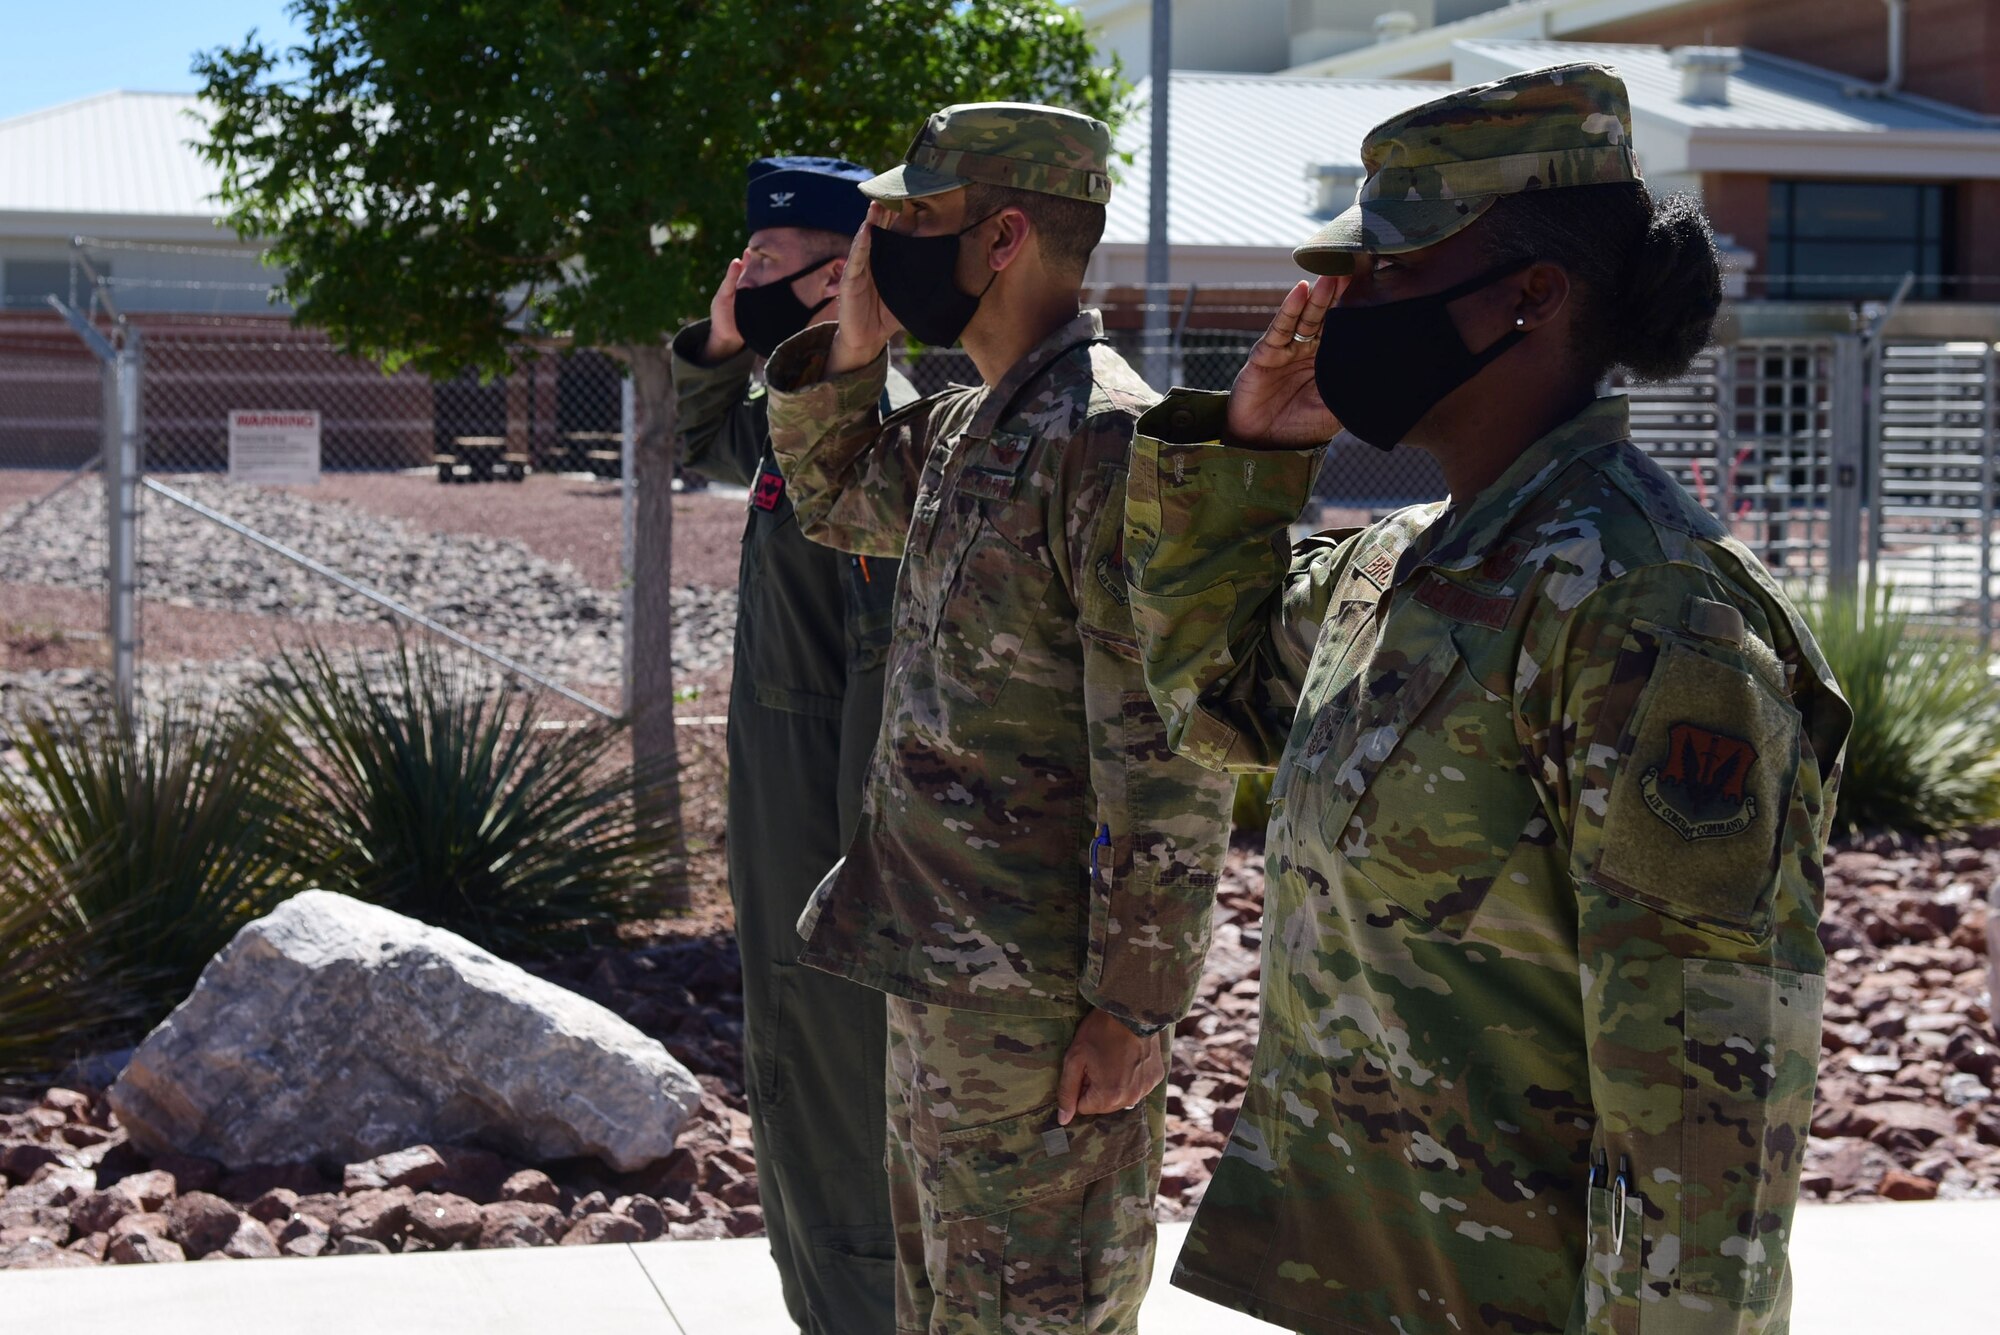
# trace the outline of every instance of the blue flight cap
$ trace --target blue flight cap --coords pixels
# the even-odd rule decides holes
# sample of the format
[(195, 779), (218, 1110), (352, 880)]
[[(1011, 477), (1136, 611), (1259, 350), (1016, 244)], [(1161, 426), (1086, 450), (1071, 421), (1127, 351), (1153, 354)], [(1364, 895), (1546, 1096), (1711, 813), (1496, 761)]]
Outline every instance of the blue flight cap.
[(789, 156), (758, 159), (748, 166), (747, 211), (748, 232), (754, 233), (767, 227), (796, 227), (854, 235), (865, 220), (869, 200), (859, 192), (859, 183), (876, 175), (871, 169), (843, 159), (812, 156)]

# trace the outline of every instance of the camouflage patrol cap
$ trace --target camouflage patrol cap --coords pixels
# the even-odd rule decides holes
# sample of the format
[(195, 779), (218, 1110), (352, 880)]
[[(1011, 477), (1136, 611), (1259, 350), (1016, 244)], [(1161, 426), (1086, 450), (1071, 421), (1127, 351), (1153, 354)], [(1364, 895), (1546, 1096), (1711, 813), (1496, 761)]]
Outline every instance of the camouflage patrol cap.
[(1460, 90), (1396, 116), (1372, 129), (1363, 142), (1364, 179), (1354, 204), (1293, 251), (1301, 268), (1320, 274), (1350, 274), (1356, 253), (1400, 254), (1433, 245), (1468, 226), (1502, 196), (1537, 190), (1641, 180), (1632, 148), (1629, 100), (1623, 80), (1603, 65), (1579, 63), (1531, 71)]
[(910, 148), (903, 164), (862, 184), (862, 192), (876, 199), (895, 200), (946, 193), (976, 182), (1039, 192), (1102, 204), (1110, 199), (1108, 164), (1112, 148), (1110, 128), (1102, 121), (1064, 108), (1037, 104), (991, 102), (948, 106), (932, 114)]

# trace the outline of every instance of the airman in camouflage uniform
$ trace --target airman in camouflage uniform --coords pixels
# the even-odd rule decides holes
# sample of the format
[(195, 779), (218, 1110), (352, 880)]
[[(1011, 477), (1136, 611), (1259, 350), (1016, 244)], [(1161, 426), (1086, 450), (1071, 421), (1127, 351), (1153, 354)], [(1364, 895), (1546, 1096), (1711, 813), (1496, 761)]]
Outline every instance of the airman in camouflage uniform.
[[(1149, 680), (1180, 752), (1223, 770), (1277, 769), (1268, 846), (1262, 1034), (1245, 1104), (1184, 1251), (1176, 1284), (1303, 1332), (1780, 1332), (1789, 1326), (1788, 1247), (1816, 1075), (1824, 959), (1818, 939), (1823, 856), (1849, 715), (1802, 620), (1756, 559), (1632, 443), (1625, 400), (1603, 397), (1525, 449), (1492, 484), (1454, 504), (1408, 509), (1368, 528), (1289, 542), (1321, 455), (1232, 433), (1231, 397), (1177, 391), (1142, 419), (1129, 485), (1127, 549)], [(1368, 160), (1383, 180), (1299, 254), (1306, 268), (1344, 274), (1360, 251), (1412, 251), (1458, 233), (1492, 204), (1480, 191), (1526, 191), (1560, 153), (1625, 142), (1624, 87), (1602, 70), (1529, 74), (1442, 100), (1372, 132)], [(1301, 294), (1266, 335), (1275, 350), (1300, 340)]]
[[(833, 551), (803, 537), (770, 444), (765, 390), (757, 375), (757, 345), (737, 326), (735, 292), (786, 284), (785, 275), (821, 257), (835, 261), (866, 213), (857, 184), (872, 173), (834, 158), (781, 158), (754, 163), (748, 187), (749, 248), (724, 279), (710, 317), (682, 329), (671, 344), (682, 460), (712, 477), (749, 488), (742, 547), (728, 732), (727, 853), (745, 1002), (745, 1077), (766, 1229), (791, 1318), (806, 1335), (886, 1335), (893, 1321), (893, 1231), (882, 1173), (884, 1106), (878, 1075), (886, 1069), (883, 1001), (878, 993), (797, 965), (796, 919), (827, 866), (837, 860), (857, 825), (867, 764), (879, 727), (896, 563)], [(917, 398), (906, 378), (892, 372), (884, 386), (885, 408)]]
[[(1130, 1331), (1150, 1273), (1165, 1086), (1133, 1082), (1129, 1097), (1092, 1107), (1086, 1054), (1115, 1041), (1158, 1082), (1172, 1025), (1190, 1006), (1208, 943), (1232, 782), (1173, 755), (1140, 669), (1121, 554), (1125, 479), (1135, 421), (1157, 397), (1105, 343), (1098, 313), (1081, 312), (1040, 329), (1006, 330), (1028, 349), (978, 387), (949, 389), (884, 418), (877, 409), (887, 354), (841, 372), (839, 333), (815, 328), (785, 343), (769, 363), (772, 437), (808, 536), (858, 553), (902, 557), (884, 718), (859, 834), (801, 921), (805, 962), (889, 993), (890, 1194), (901, 1254), (897, 1325), (904, 1333)], [(865, 188), (883, 198), (947, 206), (972, 181), (1095, 203), (1105, 194), (1109, 134), (1101, 123), (1053, 108), (991, 104), (949, 108), (931, 119), (903, 167)], [(1043, 282), (1035, 268), (1008, 275), (997, 257), (1041, 245), (1019, 211), (996, 211), (978, 228), (997, 282)], [(975, 361), (998, 340), (976, 321), (964, 336)], [(866, 238), (848, 264), (849, 284), (870, 271)], [(873, 291), (843, 295), (843, 323)], [(1068, 279), (1066, 309), (1075, 312), (1081, 262)]]

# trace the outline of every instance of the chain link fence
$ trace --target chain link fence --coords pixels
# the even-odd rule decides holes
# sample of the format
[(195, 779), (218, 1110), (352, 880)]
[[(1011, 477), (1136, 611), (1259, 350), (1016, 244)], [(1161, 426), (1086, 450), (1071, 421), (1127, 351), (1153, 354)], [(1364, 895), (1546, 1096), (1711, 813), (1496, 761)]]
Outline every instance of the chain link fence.
[[(590, 700), (616, 706), (623, 669), (621, 487), (627, 396), (619, 364), (599, 352), (523, 355), (502, 376), (439, 381), (341, 356), (319, 332), (294, 329), (282, 315), (244, 315), (235, 287), (185, 303), (210, 314), (132, 314), (128, 326), (143, 333), (136, 572), (141, 695), (228, 691), (284, 645), (305, 639), (379, 650), (411, 619), (460, 637)], [(1993, 343), (1892, 343), (1868, 353), (1858, 336), (1744, 340), (1707, 352), (1680, 383), (1631, 388), (1636, 439), (1782, 577), (1823, 587), (1829, 576), (1863, 573), (1894, 581), (1905, 605), (1925, 616), (1991, 630), (2000, 380)], [(6, 311), (0, 320), (0, 711), (26, 695), (98, 691), (106, 665), (108, 522), (103, 478), (106, 374), (78, 336), (53, 315)], [(1198, 389), (1228, 388), (1283, 294), (1272, 288), (1178, 290), (1163, 334), (1147, 331), (1143, 293), (1127, 287), (1085, 294), (1106, 310), (1110, 343), (1137, 367)], [(683, 682), (707, 694), (726, 682), (734, 613), (736, 497), (720, 487), (716, 496), (683, 498), (701, 535), (677, 602), (676, 664)], [(1345, 527), (1445, 493), (1428, 454), (1339, 442), (1318, 485), (1319, 523)], [(232, 414), (309, 415), (318, 428), (320, 480), (310, 485), (251, 484), (231, 476)], [(902, 361), (921, 392), (979, 379), (959, 351), (917, 350)]]

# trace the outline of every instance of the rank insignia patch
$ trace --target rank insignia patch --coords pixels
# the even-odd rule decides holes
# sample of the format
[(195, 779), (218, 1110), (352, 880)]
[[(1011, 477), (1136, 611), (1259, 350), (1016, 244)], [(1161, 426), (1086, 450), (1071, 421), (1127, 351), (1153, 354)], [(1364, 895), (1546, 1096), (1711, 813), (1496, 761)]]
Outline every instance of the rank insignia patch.
[(1640, 784), (1646, 806), (1688, 842), (1739, 835), (1753, 823), (1759, 813), (1756, 798), (1747, 792), (1747, 781), (1759, 754), (1748, 742), (1689, 723), (1670, 726), (1666, 762), (1647, 771)]

